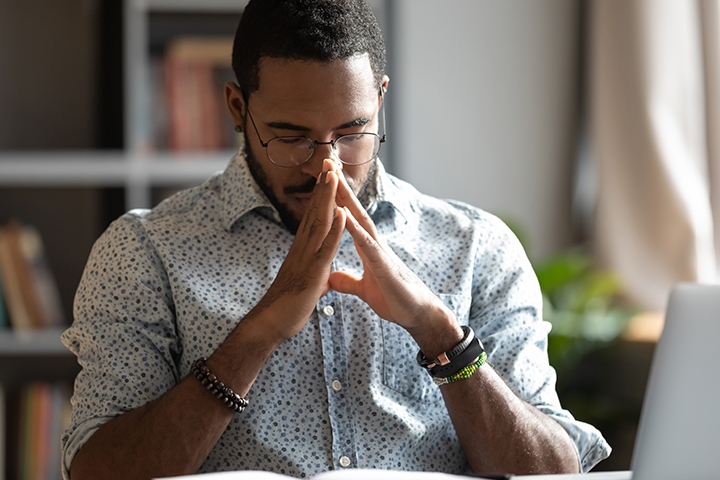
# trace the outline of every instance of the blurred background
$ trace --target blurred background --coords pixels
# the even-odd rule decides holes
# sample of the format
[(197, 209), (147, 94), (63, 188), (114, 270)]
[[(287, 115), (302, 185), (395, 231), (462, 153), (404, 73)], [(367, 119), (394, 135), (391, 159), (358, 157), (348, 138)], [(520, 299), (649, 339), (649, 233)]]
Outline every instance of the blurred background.
[[(597, 469), (628, 469), (651, 356), (670, 288), (678, 282), (716, 283), (720, 240), (719, 167), (720, 9), (714, 0), (371, 0), (387, 41), (390, 84), (387, 100), (388, 142), (380, 154), (389, 171), (431, 195), (461, 200), (497, 214), (511, 226), (524, 243), (545, 293), (545, 318), (554, 324), (548, 352), (557, 371), (561, 401), (575, 416), (599, 426), (615, 450)], [(150, 207), (178, 189), (197, 184), (226, 165), (239, 144), (222, 101), (221, 85), (232, 78), (229, 63), (231, 40), (245, 0), (1, 0), (0, 13), (0, 325), (0, 478), (58, 478), (57, 439), (66, 419), (69, 383), (79, 368), (58, 341), (59, 331), (71, 321), (72, 299), (92, 244), (109, 223), (129, 208)]]

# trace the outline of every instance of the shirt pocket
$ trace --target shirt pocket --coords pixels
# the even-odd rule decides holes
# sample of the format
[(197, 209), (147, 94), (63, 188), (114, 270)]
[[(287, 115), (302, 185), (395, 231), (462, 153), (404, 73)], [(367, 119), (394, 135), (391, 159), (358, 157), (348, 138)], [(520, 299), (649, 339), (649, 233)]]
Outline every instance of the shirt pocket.
[[(424, 403), (433, 403), (443, 401), (438, 387), (433, 382), (426, 370), (417, 364), (416, 358), (419, 348), (409, 333), (399, 325), (388, 321), (382, 321), (383, 345), (383, 368), (382, 377), (384, 385), (408, 397)], [(470, 298), (462, 295), (440, 294), (438, 296), (453, 313), (461, 325), (467, 325), (470, 305)]]

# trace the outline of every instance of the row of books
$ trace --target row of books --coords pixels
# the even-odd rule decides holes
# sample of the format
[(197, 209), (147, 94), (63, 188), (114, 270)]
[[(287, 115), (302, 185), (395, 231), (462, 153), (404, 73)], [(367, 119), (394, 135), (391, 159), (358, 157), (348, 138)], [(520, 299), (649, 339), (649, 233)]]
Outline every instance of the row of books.
[(151, 117), (148, 127), (148, 150), (168, 150), (176, 152), (222, 150), (236, 147), (240, 137), (234, 132), (234, 124), (226, 106), (224, 91), (226, 81), (235, 81), (231, 66), (232, 37), (216, 36), (180, 36), (168, 43), (162, 58), (153, 58), (151, 68)]
[(13, 437), (17, 439), (17, 444), (9, 450), (13, 458), (8, 458), (13, 476), (19, 480), (61, 480), (61, 461), (60, 440), (62, 433), (69, 425), (71, 412), (70, 400), (71, 388), (69, 384), (62, 382), (47, 382), (40, 381), (28, 383), (20, 388), (18, 399), (18, 414), (15, 432), (9, 432), (8, 440)]
[(60, 326), (64, 324), (63, 310), (56, 282), (48, 265), (41, 236), (34, 227), (12, 220), (0, 226), (0, 326), (21, 330)]

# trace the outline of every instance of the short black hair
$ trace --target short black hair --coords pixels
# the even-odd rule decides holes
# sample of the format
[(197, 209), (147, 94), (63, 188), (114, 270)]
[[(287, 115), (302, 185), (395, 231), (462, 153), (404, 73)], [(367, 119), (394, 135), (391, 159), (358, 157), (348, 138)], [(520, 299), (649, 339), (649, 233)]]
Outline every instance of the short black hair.
[(244, 10), (234, 40), (232, 56), (232, 67), (245, 99), (259, 88), (259, 62), (264, 57), (283, 59), (310, 60), (325, 62), (348, 58), (360, 54), (368, 54), (375, 81), (379, 89), (385, 71), (386, 57), (384, 40), (376, 19), (369, 5), (363, 0), (251, 0)]

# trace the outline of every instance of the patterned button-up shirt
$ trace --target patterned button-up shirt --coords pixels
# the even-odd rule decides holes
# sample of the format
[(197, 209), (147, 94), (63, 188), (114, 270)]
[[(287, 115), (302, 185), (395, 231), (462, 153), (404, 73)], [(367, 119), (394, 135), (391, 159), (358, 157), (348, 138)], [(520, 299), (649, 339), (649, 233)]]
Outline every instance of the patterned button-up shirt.
[[(220, 172), (200, 186), (180, 193), (151, 210), (133, 210), (113, 223), (95, 244), (75, 298), (74, 324), (62, 336), (64, 344), (77, 355), (82, 368), (75, 385), (72, 421), (62, 440), (65, 479), (75, 453), (101, 424), (161, 396), (188, 374), (193, 360), (210, 355), (268, 290), (294, 239), (251, 175), (240, 153)], [(303, 330), (280, 346), (264, 366), (248, 394), (249, 408), (234, 418), (201, 467), (201, 472), (225, 470), (268, 470), (300, 477), (346, 467), (459, 472), (470, 471), (438, 388), (415, 360), (418, 347), (406, 330), (380, 318), (358, 297), (331, 291), (321, 298)], [(577, 421), (561, 407), (554, 389), (556, 375), (548, 363), (545, 340), (550, 327), (541, 318), (541, 297), (536, 277), (517, 239), (499, 219), (466, 204), (429, 197), (384, 172), (380, 163), (367, 208), (387, 244), (454, 313), (461, 324), (469, 324), (484, 344), (490, 363), (517, 395), (558, 421), (569, 432), (584, 472), (609, 455), (610, 448), (595, 427)], [(331, 268), (361, 275), (363, 265), (346, 231)]]

